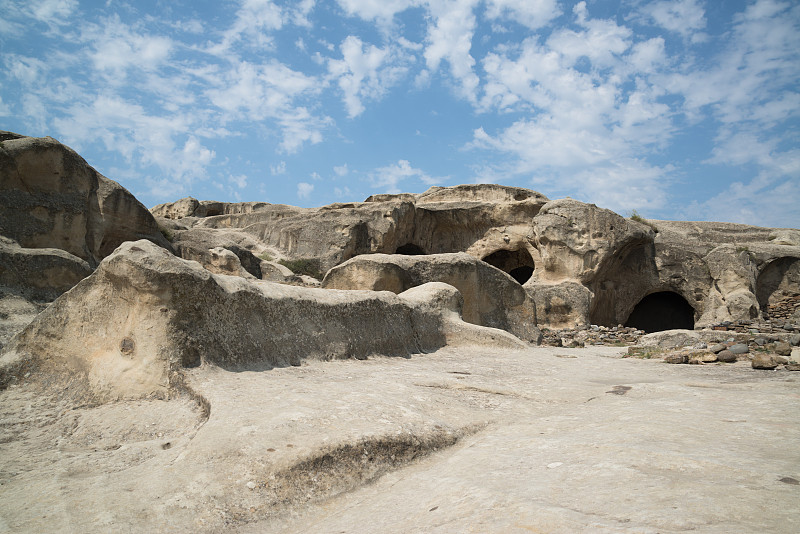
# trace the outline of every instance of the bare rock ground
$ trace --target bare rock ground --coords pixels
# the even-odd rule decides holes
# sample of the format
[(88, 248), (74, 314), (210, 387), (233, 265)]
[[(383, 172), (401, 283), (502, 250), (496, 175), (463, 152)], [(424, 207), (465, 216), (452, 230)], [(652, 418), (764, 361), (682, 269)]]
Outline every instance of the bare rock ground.
[(622, 349), (606, 347), (575, 349), (545, 347), (517, 350), (458, 347), (406, 358), (373, 357), (367, 360), (317, 361), (265, 371), (227, 371), (209, 364), (186, 371), (187, 394), (168, 400), (137, 400), (90, 406), (67, 406), (61, 393), (35, 381), (14, 385), (0, 395), (0, 531), (17, 532), (641, 532), (800, 532), (800, 424), (800, 377), (785, 371), (756, 371), (743, 361), (732, 365), (674, 366), (651, 360), (620, 359)]

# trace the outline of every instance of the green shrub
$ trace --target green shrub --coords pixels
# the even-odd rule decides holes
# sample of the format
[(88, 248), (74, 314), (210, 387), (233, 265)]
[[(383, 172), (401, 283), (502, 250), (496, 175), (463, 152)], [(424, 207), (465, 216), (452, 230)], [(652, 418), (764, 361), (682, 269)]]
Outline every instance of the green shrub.
[(273, 256), (268, 253), (269, 252), (264, 252), (258, 257), (262, 260), (270, 262), (274, 260)]
[(311, 258), (300, 258), (293, 260), (289, 260), (281, 259), (278, 263), (287, 267), (294, 273), (300, 275), (305, 275), (320, 279), (322, 278), (321, 267), (319, 260)]
[(648, 226), (656, 233), (658, 233), (658, 229), (657, 226), (640, 215), (636, 210), (632, 210), (631, 214), (629, 218), (632, 220)]

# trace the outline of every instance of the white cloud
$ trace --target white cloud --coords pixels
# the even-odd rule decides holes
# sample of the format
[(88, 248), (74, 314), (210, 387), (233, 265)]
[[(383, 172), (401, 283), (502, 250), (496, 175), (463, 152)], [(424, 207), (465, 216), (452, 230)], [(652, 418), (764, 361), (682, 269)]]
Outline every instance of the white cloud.
[[(473, 142), (467, 147), (488, 149), (513, 158), (493, 169), (482, 168), (480, 175), (513, 177), (534, 176), (532, 184), (558, 191), (582, 190), (585, 200), (596, 201), (614, 209), (657, 208), (666, 205), (669, 169), (647, 163), (645, 156), (663, 149), (673, 134), (672, 110), (659, 99), (665, 92), (649, 80), (664, 61), (664, 40), (657, 38), (632, 47), (633, 32), (609, 20), (591, 19), (585, 4), (581, 1), (574, 10), (579, 29), (555, 30), (543, 44), (535, 36), (514, 47), (507, 47), (487, 55), (482, 65), (487, 75), (479, 105), (482, 111), (497, 110), (526, 111), (526, 116), (492, 134), (481, 128), (475, 129)], [(580, 62), (580, 58), (588, 58), (589, 66)]]
[(552, 20), (560, 15), (561, 11), (558, 6), (556, 0), (487, 0), (487, 18), (493, 19), (504, 17), (520, 23), (532, 29), (537, 29), (546, 25)]
[(226, 120), (256, 120), (273, 119), (281, 131), (280, 149), (289, 153), (295, 152), (305, 143), (319, 143), (322, 139), (322, 131), (330, 125), (332, 120), (327, 117), (313, 115), (306, 106), (297, 105), (298, 100), (315, 95), (321, 90), (320, 83), (316, 78), (302, 74), (276, 61), (261, 66), (241, 61), (219, 78), (211, 78), (216, 87), (207, 90), (206, 95), (213, 105), (224, 111)]
[(350, 198), (352, 195), (351, 191), (349, 187), (339, 188), (341, 187), (335, 187), (334, 189), (334, 193), (337, 198)]
[(700, 3), (696, 0), (663, 0), (655, 2), (648, 2), (641, 8), (642, 14), (656, 25), (673, 32), (680, 34), (685, 37), (690, 36), (706, 27), (705, 11)]
[(281, 28), (284, 23), (284, 15), (280, 7), (276, 5), (270, 0), (242, 0), (240, 7), (237, 11), (236, 18), (232, 26), (224, 32), (222, 40), (216, 44), (209, 46), (208, 52), (220, 55), (227, 55), (234, 44), (241, 42), (249, 47), (262, 49), (272, 47), (273, 39), (270, 32)]
[(643, 73), (649, 72), (653, 73), (666, 62), (665, 45), (665, 40), (661, 37), (656, 37), (648, 40), (639, 42), (633, 45), (630, 55), (627, 58), (627, 62), (635, 71)]
[(277, 122), (281, 129), (282, 137), (279, 147), (283, 152), (290, 153), (296, 153), (305, 143), (316, 144), (322, 141), (322, 131), (331, 125), (332, 120), (327, 117), (318, 117), (313, 115), (304, 107), (298, 107), (288, 110), (282, 111), (277, 118)]
[(317, 0), (301, 0), (293, 3), (290, 15), (293, 23), (298, 26), (307, 27), (312, 27), (311, 21), (308, 18), (308, 16), (315, 6)]
[(349, 165), (346, 164), (339, 166), (334, 166), (334, 168), (333, 169), (336, 175), (341, 177), (346, 176), (349, 172), (348, 166)]
[[(716, 118), (726, 123), (754, 120), (773, 115), (777, 102), (789, 103), (796, 97), (800, 66), (796, 52), (800, 47), (800, 5), (790, 6), (785, 3), (777, 3), (770, 0), (760, 0), (747, 8), (737, 19), (724, 52), (711, 59), (707, 67), (697, 66), (687, 71), (670, 76), (666, 84), (669, 90), (684, 97), (685, 101), (684, 111), (692, 118), (703, 116), (708, 105)], [(798, 114), (796, 108), (792, 114)]]
[(31, 11), (36, 19), (48, 23), (56, 23), (63, 24), (67, 22), (65, 19), (69, 17), (75, 10), (78, 6), (77, 0), (41, 0), (38, 2), (32, 2)]
[(286, 173), (286, 161), (281, 161), (276, 165), (270, 165), (270, 173), (274, 176), (282, 175)]
[(766, 170), (748, 183), (734, 182), (729, 187), (713, 197), (703, 202), (694, 201), (685, 209), (679, 211), (680, 216), (690, 220), (721, 220), (770, 227), (797, 227), (797, 222), (800, 218), (800, 204), (797, 200), (797, 193), (800, 189), (800, 154), (795, 153), (793, 166), (795, 170), (793, 175), (778, 177), (772, 176)]
[(392, 19), (394, 15), (420, 3), (418, 0), (337, 0), (339, 4), (349, 16), (358, 16), (365, 20), (378, 20), (386, 23)]
[(32, 58), (14, 54), (9, 54), (3, 56), (3, 61), (9, 74), (22, 85), (27, 88), (31, 88), (31, 86), (40, 86), (44, 81), (45, 74), (49, 69), (47, 64), (37, 58)]
[(478, 0), (431, 0), (429, 7), (433, 23), (428, 26), (427, 44), (424, 55), (428, 69), (435, 72), (439, 68), (441, 61), (446, 60), (450, 66), (450, 73), (456, 81), (459, 95), (470, 101), (475, 101), (479, 79), (474, 70), (475, 60), (470, 53), (474, 33), (476, 26), (476, 18), (473, 10)]
[(340, 44), (343, 60), (328, 59), (328, 70), (331, 76), (338, 81), (349, 117), (353, 118), (361, 114), (365, 109), (363, 100), (374, 100), (382, 97), (390, 86), (397, 82), (407, 69), (401, 64), (406, 56), (401, 55), (397, 49), (393, 51), (389, 48), (379, 48), (374, 45), (366, 45), (357, 37), (350, 35)]
[(170, 184), (170, 191), (181, 192), (197, 180), (207, 177), (207, 168), (215, 156), (215, 152), (203, 145), (196, 136), (185, 133), (190, 130), (191, 118), (182, 115), (164, 116), (151, 114), (139, 104), (129, 102), (117, 96), (99, 96), (87, 104), (75, 104), (66, 110), (65, 116), (57, 118), (52, 121), (55, 128), (64, 141), (78, 149), (85, 143), (96, 139), (102, 142), (107, 150), (121, 154), (128, 163), (141, 167), (156, 166), (166, 177), (163, 182)]
[(371, 173), (371, 182), (373, 186), (383, 191), (390, 193), (400, 193), (399, 184), (404, 181), (411, 179), (415, 179), (429, 185), (433, 185), (441, 183), (444, 179), (432, 177), (427, 174), (422, 170), (412, 167), (409, 161), (399, 159), (397, 163), (386, 166), (377, 169)]
[(240, 189), (244, 189), (247, 185), (247, 176), (243, 175), (229, 175), (228, 181), (233, 185)]
[(588, 58), (594, 67), (604, 68), (612, 66), (619, 61), (619, 57), (628, 49), (631, 43), (630, 39), (633, 33), (630, 29), (617, 25), (613, 20), (593, 19), (588, 19), (586, 9), (585, 2), (581, 2), (574, 9), (579, 23), (584, 28), (579, 31), (568, 29), (561, 29), (554, 32), (548, 39), (548, 46), (560, 54), (567, 65), (573, 66), (581, 56)]
[(303, 182), (297, 183), (297, 197), (300, 199), (308, 199), (314, 190), (314, 185), (309, 183)]
[(260, 65), (239, 60), (232, 69), (224, 73), (217, 83), (218, 87), (208, 90), (206, 94), (214, 105), (228, 112), (233, 112), (239, 117), (246, 117), (257, 120), (276, 116), (280, 111), (290, 109), (293, 99), (305, 93), (317, 93), (318, 85), (316, 79), (293, 70), (277, 61)]
[(100, 71), (112, 71), (107, 80), (122, 83), (128, 70), (132, 68), (147, 70), (152, 70), (164, 64), (169, 58), (174, 45), (171, 39), (163, 36), (140, 33), (130, 26), (121, 22), (118, 15), (107, 20), (101, 25), (89, 25), (85, 28), (82, 36), (83, 40), (90, 43), (94, 50), (90, 55), (96, 69)]

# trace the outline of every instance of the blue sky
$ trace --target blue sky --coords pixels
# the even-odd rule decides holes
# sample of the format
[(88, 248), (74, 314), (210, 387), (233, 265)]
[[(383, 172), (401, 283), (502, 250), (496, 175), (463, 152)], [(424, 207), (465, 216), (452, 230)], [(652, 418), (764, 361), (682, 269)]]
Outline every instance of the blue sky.
[(627, 214), (634, 210), (649, 218), (729, 221), (771, 226), (800, 226), (800, 2), (773, 0), (585, 0), (279, 0), (151, 1), (0, 0), (0, 128), (36, 136), (51, 135), (72, 147), (103, 174), (122, 183), (148, 206), (186, 196), (227, 201), (256, 200), (305, 206), (361, 200), (376, 192), (420, 192), (431, 186), (489, 182), (532, 188), (554, 199), (568, 196)]

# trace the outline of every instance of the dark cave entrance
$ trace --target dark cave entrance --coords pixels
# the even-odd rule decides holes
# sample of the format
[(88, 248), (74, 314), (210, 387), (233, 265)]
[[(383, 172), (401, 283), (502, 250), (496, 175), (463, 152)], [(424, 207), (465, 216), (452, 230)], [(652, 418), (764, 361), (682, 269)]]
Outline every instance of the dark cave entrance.
[(533, 274), (535, 266), (533, 259), (526, 249), (519, 249), (517, 250), (499, 250), (484, 257), (483, 261), (509, 274), (519, 283), (523, 284), (529, 280)]
[(664, 291), (650, 294), (644, 297), (634, 308), (625, 324), (628, 327), (634, 327), (648, 333), (676, 329), (694, 329), (694, 308), (680, 295), (670, 291)]
[(395, 253), (403, 255), (426, 255), (426, 252), (420, 247), (412, 243), (408, 243), (397, 248)]

